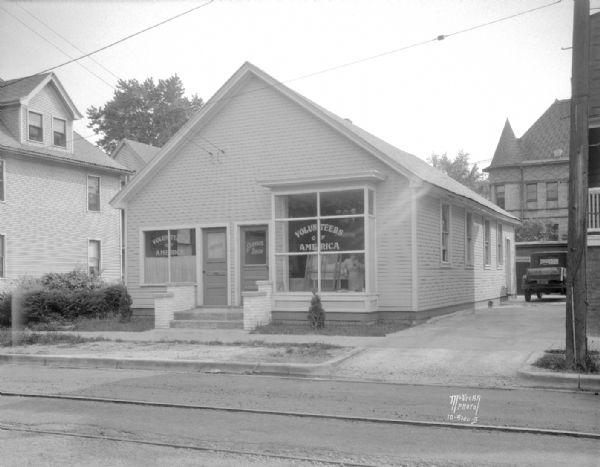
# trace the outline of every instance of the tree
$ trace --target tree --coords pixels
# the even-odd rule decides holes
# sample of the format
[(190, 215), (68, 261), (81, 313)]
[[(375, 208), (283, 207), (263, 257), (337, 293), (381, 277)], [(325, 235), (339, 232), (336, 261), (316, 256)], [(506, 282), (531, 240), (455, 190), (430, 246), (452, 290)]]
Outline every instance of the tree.
[(515, 242), (538, 241), (558, 241), (559, 239), (556, 224), (550, 223), (544, 223), (539, 220), (524, 220), (521, 226), (517, 226), (515, 230)]
[(184, 97), (184, 88), (180, 79), (176, 74), (167, 79), (160, 79), (157, 85), (151, 77), (141, 83), (134, 79), (118, 81), (113, 98), (102, 107), (91, 106), (87, 110), (87, 115), (90, 120), (89, 128), (103, 137), (96, 144), (109, 153), (113, 151), (121, 139), (126, 138), (159, 147), (163, 146), (188, 120), (204, 103), (196, 94), (190, 98)]
[(488, 185), (485, 176), (479, 169), (478, 165), (475, 163), (471, 165), (469, 158), (469, 154), (461, 150), (454, 159), (450, 159), (446, 153), (442, 155), (432, 154), (427, 160), (428, 163), (462, 184), (481, 195), (486, 196), (488, 191)]

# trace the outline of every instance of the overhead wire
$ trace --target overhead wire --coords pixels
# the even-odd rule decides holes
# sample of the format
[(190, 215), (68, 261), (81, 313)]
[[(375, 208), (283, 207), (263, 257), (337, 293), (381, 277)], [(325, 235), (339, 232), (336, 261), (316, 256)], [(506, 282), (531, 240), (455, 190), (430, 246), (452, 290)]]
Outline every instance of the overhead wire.
[[(30, 26), (18, 17), (0, 5), (0, 8), (29, 30), (48, 43), (65, 55), (70, 58), (91, 74), (116, 91), (118, 89), (79, 61), (75, 59), (55, 43)], [(37, 16), (22, 6), (17, 4), (19, 8), (32, 17), (71, 46), (81, 53), (86, 54), (81, 49)], [(87, 58), (93, 61), (99, 66), (116, 78), (124, 82), (124, 80), (92, 57), (88, 56)], [(224, 150), (202, 136), (201, 138), (210, 144), (223, 154)], [(196, 142), (191, 141), (210, 155), (213, 156), (212, 152)], [(95, 133), (87, 136), (77, 135), (82, 138), (87, 139), (98, 135)], [(39, 146), (42, 148), (52, 148), (52, 143)], [(173, 17), (154, 26), (155, 27), (177, 17)], [(8, 85), (13, 84), (27, 77), (12, 81)], [(67, 140), (69, 143), (75, 141), (76, 137)], [(197, 7), (186, 12), (190, 12), (200, 7)], [(185, 12), (177, 16), (182, 16)], [(153, 27), (146, 29), (147, 31)], [(41, 72), (40, 75), (46, 72)]]
[[(430, 43), (442, 41), (448, 38), (469, 32), (512, 19), (551, 7), (562, 2), (562, 0), (556, 0), (556, 1), (525, 10), (487, 22), (446, 34), (441, 34), (433, 38), (417, 42), (401, 47), (366, 57), (330, 67), (255, 89), (250, 91), (242, 92), (227, 98), (229, 100), (239, 96), (256, 92), (272, 87), (276, 87), (281, 86), (287, 83), (298, 81), (343, 68), (383, 57), (426, 45)], [(152, 29), (199, 9), (209, 5), (215, 0), (208, 0), (207, 2), (141, 30), (93, 51), (55, 66), (46, 69), (31, 76), (48, 72), (90, 56), (107, 49)], [(222, 149), (212, 143), (211, 144), (217, 148), (220, 152), (225, 153)], [(19, 80), (14, 80), (9, 84), (12, 84), (28, 77), (24, 77)], [(212, 156), (212, 152), (202, 148)], [(5, 87), (0, 82), (0, 88)], [(212, 101), (214, 103), (224, 99)]]

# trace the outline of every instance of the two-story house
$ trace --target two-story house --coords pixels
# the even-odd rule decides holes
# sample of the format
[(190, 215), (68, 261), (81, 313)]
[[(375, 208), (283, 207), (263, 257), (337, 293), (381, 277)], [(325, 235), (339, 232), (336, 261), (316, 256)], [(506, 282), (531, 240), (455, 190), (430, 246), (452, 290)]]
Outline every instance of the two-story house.
[(49, 73), (0, 82), (0, 286), (6, 287), (12, 281), (24, 276), (38, 276), (48, 272), (66, 272), (80, 267), (111, 281), (121, 279), (120, 212), (108, 204), (121, 188), (121, 180), (131, 172), (73, 131), (73, 121), (82, 117), (56, 75)]

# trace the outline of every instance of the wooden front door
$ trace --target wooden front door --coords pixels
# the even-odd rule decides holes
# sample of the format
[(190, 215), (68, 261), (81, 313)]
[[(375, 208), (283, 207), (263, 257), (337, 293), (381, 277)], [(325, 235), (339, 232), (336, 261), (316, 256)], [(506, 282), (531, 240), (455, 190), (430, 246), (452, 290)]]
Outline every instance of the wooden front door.
[(224, 306), (228, 305), (227, 294), (227, 249), (226, 228), (203, 229), (203, 271), (204, 305), (220, 306)]
[(242, 227), (240, 236), (241, 242), (240, 248), (241, 256), (241, 291), (254, 291), (258, 289), (256, 283), (257, 280), (268, 280), (269, 276), (268, 261), (268, 230), (265, 224), (260, 226)]

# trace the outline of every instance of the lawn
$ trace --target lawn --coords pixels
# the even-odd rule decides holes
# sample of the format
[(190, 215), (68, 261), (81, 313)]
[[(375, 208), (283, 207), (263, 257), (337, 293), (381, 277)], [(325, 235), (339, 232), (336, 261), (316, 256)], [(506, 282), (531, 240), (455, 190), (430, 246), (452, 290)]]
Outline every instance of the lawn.
[(309, 334), (335, 336), (354, 336), (377, 337), (382, 337), (388, 334), (403, 330), (411, 326), (406, 324), (397, 322), (379, 322), (372, 324), (338, 324), (326, 323), (325, 327), (321, 329), (316, 329), (310, 328), (308, 324), (271, 324), (259, 327), (251, 332), (254, 334), (271, 334), (294, 335), (305, 335)]
[(114, 331), (121, 332), (141, 332), (154, 329), (154, 318), (150, 317), (132, 317), (130, 321), (121, 321), (118, 316), (103, 319), (93, 318), (80, 318), (73, 322), (57, 322), (30, 324), (27, 327), (32, 331), (69, 331), (92, 332), (110, 332)]
[(0, 329), (0, 347), (10, 347), (14, 344), (23, 346), (30, 345), (49, 345), (66, 344), (75, 345), (83, 343), (106, 341), (106, 339), (99, 337), (88, 338), (77, 335), (58, 333), (53, 333), (19, 332), (13, 334), (10, 329)]
[[(566, 365), (565, 351), (561, 349), (550, 349), (545, 352), (545, 354), (536, 361), (533, 365), (534, 366), (554, 371), (566, 372), (571, 370), (567, 370)], [(588, 366), (590, 370), (589, 372), (595, 374), (600, 373), (600, 353), (597, 351), (588, 351)]]

